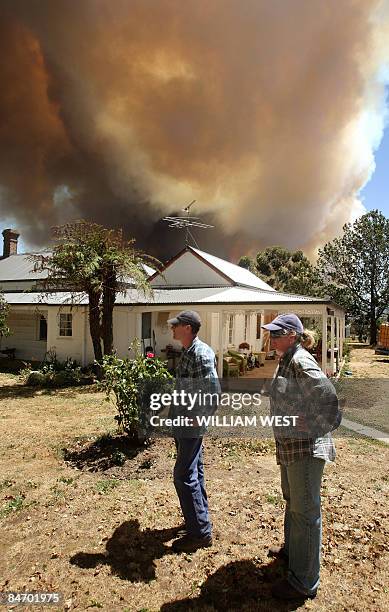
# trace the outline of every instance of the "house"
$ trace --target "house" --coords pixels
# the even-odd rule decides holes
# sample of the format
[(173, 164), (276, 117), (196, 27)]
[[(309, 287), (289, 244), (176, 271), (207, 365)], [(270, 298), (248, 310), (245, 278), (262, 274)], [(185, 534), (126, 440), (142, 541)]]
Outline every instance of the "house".
[[(293, 312), (302, 318), (316, 323), (322, 331), (322, 369), (329, 374), (334, 374), (336, 357), (342, 359), (342, 348), (345, 335), (344, 310), (328, 300), (284, 293), (277, 291), (246, 269), (195, 248), (188, 246), (166, 263), (162, 271), (146, 269), (153, 292), (152, 297), (147, 298), (135, 288), (129, 278), (125, 292), (117, 296), (113, 315), (114, 347), (120, 357), (130, 356), (129, 345), (136, 338), (141, 340), (143, 348), (151, 346), (158, 357), (174, 359), (181, 347), (173, 340), (167, 321), (181, 310), (192, 309), (199, 312), (203, 322), (200, 337), (213, 347), (218, 358), (219, 376), (223, 374), (223, 354), (231, 347), (238, 348), (240, 343), (246, 342), (256, 351), (262, 350), (266, 341), (261, 325), (281, 313)], [(18, 233), (7, 228), (3, 233), (4, 242), (3, 255), (0, 261), (0, 286), (10, 307), (9, 325), (13, 333), (6, 339), (8, 348), (15, 349), (17, 358), (29, 360), (43, 360), (48, 350), (53, 350), (61, 361), (70, 356), (85, 365), (94, 361), (93, 349), (89, 331), (87, 298), (80, 293), (72, 303), (72, 296), (66, 291), (44, 295), (41, 285), (45, 273), (34, 271), (34, 265), (26, 254), (17, 254)], [(327, 359), (327, 346), (330, 351)]]

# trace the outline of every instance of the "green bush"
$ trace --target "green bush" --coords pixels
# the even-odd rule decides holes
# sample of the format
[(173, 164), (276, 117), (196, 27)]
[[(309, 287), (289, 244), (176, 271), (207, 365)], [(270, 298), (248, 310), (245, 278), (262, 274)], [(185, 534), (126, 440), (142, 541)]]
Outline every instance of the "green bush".
[(45, 384), (45, 375), (43, 372), (39, 371), (31, 371), (28, 373), (26, 373), (26, 384), (30, 386), (44, 386)]
[(154, 393), (164, 393), (172, 389), (173, 378), (166, 367), (166, 363), (156, 358), (138, 356), (134, 359), (121, 359), (115, 355), (105, 355), (102, 362), (102, 379), (99, 386), (106, 392), (108, 402), (113, 393), (118, 414), (115, 418), (118, 423), (119, 429), (125, 432), (134, 440), (144, 440), (147, 436), (150, 395)]
[(20, 371), (20, 377), (23, 383), (29, 386), (49, 387), (56, 388), (87, 384), (94, 382), (93, 376), (82, 370), (75, 360), (69, 358), (63, 362), (57, 360), (55, 354), (49, 354), (50, 360), (42, 363), (39, 368), (32, 369), (31, 365), (27, 365), (24, 369)]

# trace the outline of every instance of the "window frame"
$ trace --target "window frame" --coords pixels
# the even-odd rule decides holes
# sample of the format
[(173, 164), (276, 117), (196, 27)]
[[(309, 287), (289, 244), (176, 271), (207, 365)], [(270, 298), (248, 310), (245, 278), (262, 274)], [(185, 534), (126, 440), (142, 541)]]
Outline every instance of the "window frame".
[[(47, 343), (47, 336), (48, 332), (47, 319), (44, 315), (40, 315), (38, 316), (37, 327), (37, 337), (38, 341), (42, 341), (42, 342), (46, 341)], [(41, 325), (43, 320), (45, 321), (46, 329), (46, 336), (44, 337), (42, 337), (41, 330)]]
[(248, 340), (248, 333), (250, 322), (250, 315), (247, 313), (245, 313), (244, 316), (244, 342), (247, 342)]
[[(73, 336), (73, 314), (71, 313), (59, 313), (58, 328), (58, 336), (61, 338), (72, 338)], [(63, 317), (67, 317), (66, 322), (67, 320), (67, 325), (63, 326), (62, 327), (62, 323)], [(70, 333), (61, 333), (63, 330), (68, 331), (70, 330)], [(69, 325), (70, 322), (70, 327)]]

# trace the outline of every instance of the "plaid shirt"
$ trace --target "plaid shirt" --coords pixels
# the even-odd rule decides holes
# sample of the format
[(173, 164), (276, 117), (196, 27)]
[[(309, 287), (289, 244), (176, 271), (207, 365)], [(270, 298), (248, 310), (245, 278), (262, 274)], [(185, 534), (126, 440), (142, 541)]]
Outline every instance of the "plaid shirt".
[(298, 416), (302, 418), (304, 431), (300, 432), (297, 428), (273, 427), (276, 443), (276, 455), (277, 463), (287, 465), (306, 456), (312, 456), (329, 461), (335, 460), (335, 447), (330, 432), (340, 425), (340, 415), (335, 388), (319, 367), (314, 357), (298, 343), (289, 349), (280, 360), (271, 385), (270, 394), (271, 415)]
[[(216, 394), (220, 393), (220, 385), (217, 372), (215, 354), (211, 347), (210, 347), (196, 336), (190, 346), (184, 351), (176, 369), (176, 384), (175, 386), (177, 390), (184, 390), (188, 393), (192, 393), (202, 394), (207, 393)], [(172, 417), (179, 415), (192, 417), (211, 414), (216, 410), (217, 406), (216, 402), (213, 403), (209, 400), (204, 401), (200, 404), (196, 404), (189, 412), (186, 406), (175, 406), (171, 412)], [(205, 426), (191, 427), (175, 427), (175, 433), (176, 437), (195, 437), (203, 435), (206, 430)]]
[(176, 375), (177, 379), (218, 379), (216, 367), (216, 360), (214, 351), (207, 344), (203, 342), (196, 336), (190, 346), (186, 349), (185, 349), (176, 369)]

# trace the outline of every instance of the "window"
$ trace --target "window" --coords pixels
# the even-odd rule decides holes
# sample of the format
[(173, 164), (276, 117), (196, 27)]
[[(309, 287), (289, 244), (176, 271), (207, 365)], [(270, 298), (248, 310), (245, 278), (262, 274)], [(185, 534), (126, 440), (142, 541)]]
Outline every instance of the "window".
[(228, 319), (228, 344), (233, 344), (233, 336), (234, 320), (234, 316), (231, 314)]
[(249, 322), (249, 318), (250, 318), (248, 314), (245, 314), (244, 329), (244, 341), (246, 342), (248, 338), (248, 332)]
[(59, 335), (63, 337), (71, 337), (72, 335), (72, 314), (67, 314), (61, 313), (59, 316)]
[(256, 339), (260, 339), (261, 335), (261, 314), (257, 314), (257, 326)]
[(41, 314), (39, 321), (39, 332), (38, 336), (39, 340), (43, 341), (47, 340), (47, 322), (46, 318), (42, 315)]
[(151, 339), (152, 336), (151, 331), (151, 317), (152, 313), (150, 312), (143, 312), (142, 315), (142, 339)]

